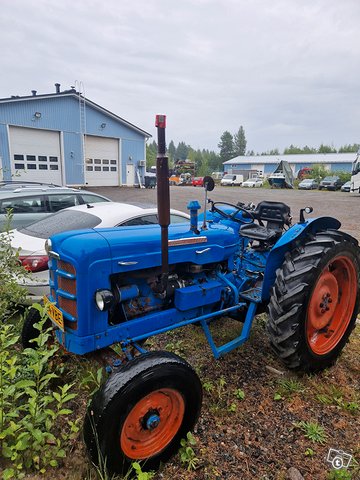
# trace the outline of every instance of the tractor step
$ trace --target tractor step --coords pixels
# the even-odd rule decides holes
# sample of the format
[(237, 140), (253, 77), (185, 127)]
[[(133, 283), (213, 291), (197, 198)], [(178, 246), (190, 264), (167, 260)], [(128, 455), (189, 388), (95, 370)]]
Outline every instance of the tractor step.
[(247, 300), (251, 302), (260, 303), (261, 303), (262, 299), (261, 295), (262, 291), (262, 285), (242, 292), (240, 293), (240, 297)]
[(220, 346), (216, 345), (213, 338), (208, 324), (205, 318), (200, 321), (206, 337), (210, 346), (214, 356), (216, 359), (236, 348), (245, 342), (249, 337), (252, 324), (253, 320), (255, 316), (258, 302), (252, 301), (248, 306), (247, 312), (243, 326), (240, 335), (227, 343)]

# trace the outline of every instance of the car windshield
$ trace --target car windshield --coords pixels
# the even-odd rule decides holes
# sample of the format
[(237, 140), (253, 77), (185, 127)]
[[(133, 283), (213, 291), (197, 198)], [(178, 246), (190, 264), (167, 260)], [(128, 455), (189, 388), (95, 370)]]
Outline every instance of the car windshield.
[(330, 177), (325, 177), (323, 181), (333, 181), (337, 179), (337, 177), (333, 176), (328, 176)]
[(228, 174), (224, 176), (223, 179), (232, 179), (233, 177), (233, 175), (232, 174)]
[(34, 237), (46, 239), (53, 235), (64, 232), (64, 231), (75, 230), (95, 227), (101, 223), (101, 219), (95, 215), (85, 212), (65, 210), (62, 210), (39, 221), (33, 223), (19, 230), (22, 233)]
[(306, 179), (301, 182), (303, 183), (311, 183), (315, 180), (310, 179)]

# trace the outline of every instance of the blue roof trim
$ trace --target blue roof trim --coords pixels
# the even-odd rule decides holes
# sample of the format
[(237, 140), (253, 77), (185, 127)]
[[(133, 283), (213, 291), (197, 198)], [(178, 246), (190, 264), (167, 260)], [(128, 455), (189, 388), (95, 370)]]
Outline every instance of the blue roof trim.
[[(62, 97), (74, 97), (77, 101), (79, 98), (79, 93), (75, 89), (57, 93), (25, 96), (13, 96), (9, 98), (4, 98), (0, 99), (0, 103), (13, 103), (21, 101), (32, 101), (45, 99), (54, 98), (58, 99)], [(147, 138), (151, 138), (153, 136), (151, 134), (138, 127), (122, 118), (117, 115), (85, 97), (85, 103), (90, 106), (98, 110), (120, 122), (130, 128), (138, 132)]]

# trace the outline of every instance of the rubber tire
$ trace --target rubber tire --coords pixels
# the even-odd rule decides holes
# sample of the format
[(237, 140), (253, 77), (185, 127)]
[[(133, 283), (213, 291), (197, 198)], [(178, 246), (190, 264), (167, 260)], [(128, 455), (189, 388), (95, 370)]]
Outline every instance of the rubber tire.
[[(35, 329), (33, 325), (41, 320), (41, 316), (39, 311), (34, 308), (30, 308), (25, 318), (22, 329), (21, 336), (21, 342), (24, 349), (29, 348), (36, 349), (37, 347), (36, 342), (30, 342), (39, 336), (39, 330)], [(51, 321), (47, 320), (44, 325), (45, 329), (51, 326)]]
[[(271, 345), (276, 354), (288, 368), (308, 372), (314, 372), (322, 370), (334, 364), (344, 347), (355, 324), (359, 307), (360, 292), (359, 279), (359, 250), (357, 242), (353, 237), (342, 232), (327, 230), (329, 231), (318, 232), (312, 239), (308, 238), (299, 248), (288, 253), (282, 266), (278, 269), (268, 308), (269, 312), (268, 331)], [(306, 337), (306, 311), (316, 282), (326, 265), (337, 255), (348, 256), (355, 266), (357, 277), (357, 296), (353, 313), (348, 326), (342, 337), (332, 350), (326, 354), (320, 355), (315, 354), (309, 346)]]
[(199, 378), (193, 369), (187, 362), (176, 355), (168, 352), (150, 352), (135, 358), (110, 377), (94, 396), (88, 409), (84, 424), (84, 440), (91, 458), (95, 464), (99, 464), (100, 459), (106, 460), (106, 465), (111, 473), (126, 474), (134, 460), (127, 457), (121, 449), (120, 440), (120, 434), (122, 426), (133, 406), (149, 393), (157, 389), (166, 387), (175, 389), (181, 393), (185, 401), (185, 410), (182, 423), (178, 431), (164, 450), (154, 456), (141, 461), (143, 470), (150, 470), (157, 469), (161, 462), (168, 460), (178, 449), (182, 438), (186, 437), (187, 432), (193, 429), (199, 416), (202, 402), (202, 388)]

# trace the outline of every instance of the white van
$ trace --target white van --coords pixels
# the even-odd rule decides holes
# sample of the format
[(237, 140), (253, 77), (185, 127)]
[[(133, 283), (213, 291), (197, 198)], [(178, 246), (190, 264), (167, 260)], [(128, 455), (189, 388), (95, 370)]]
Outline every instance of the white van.
[(233, 186), (237, 185), (240, 186), (243, 182), (243, 175), (237, 174), (226, 174), (221, 180), (220, 184), (223, 186)]

